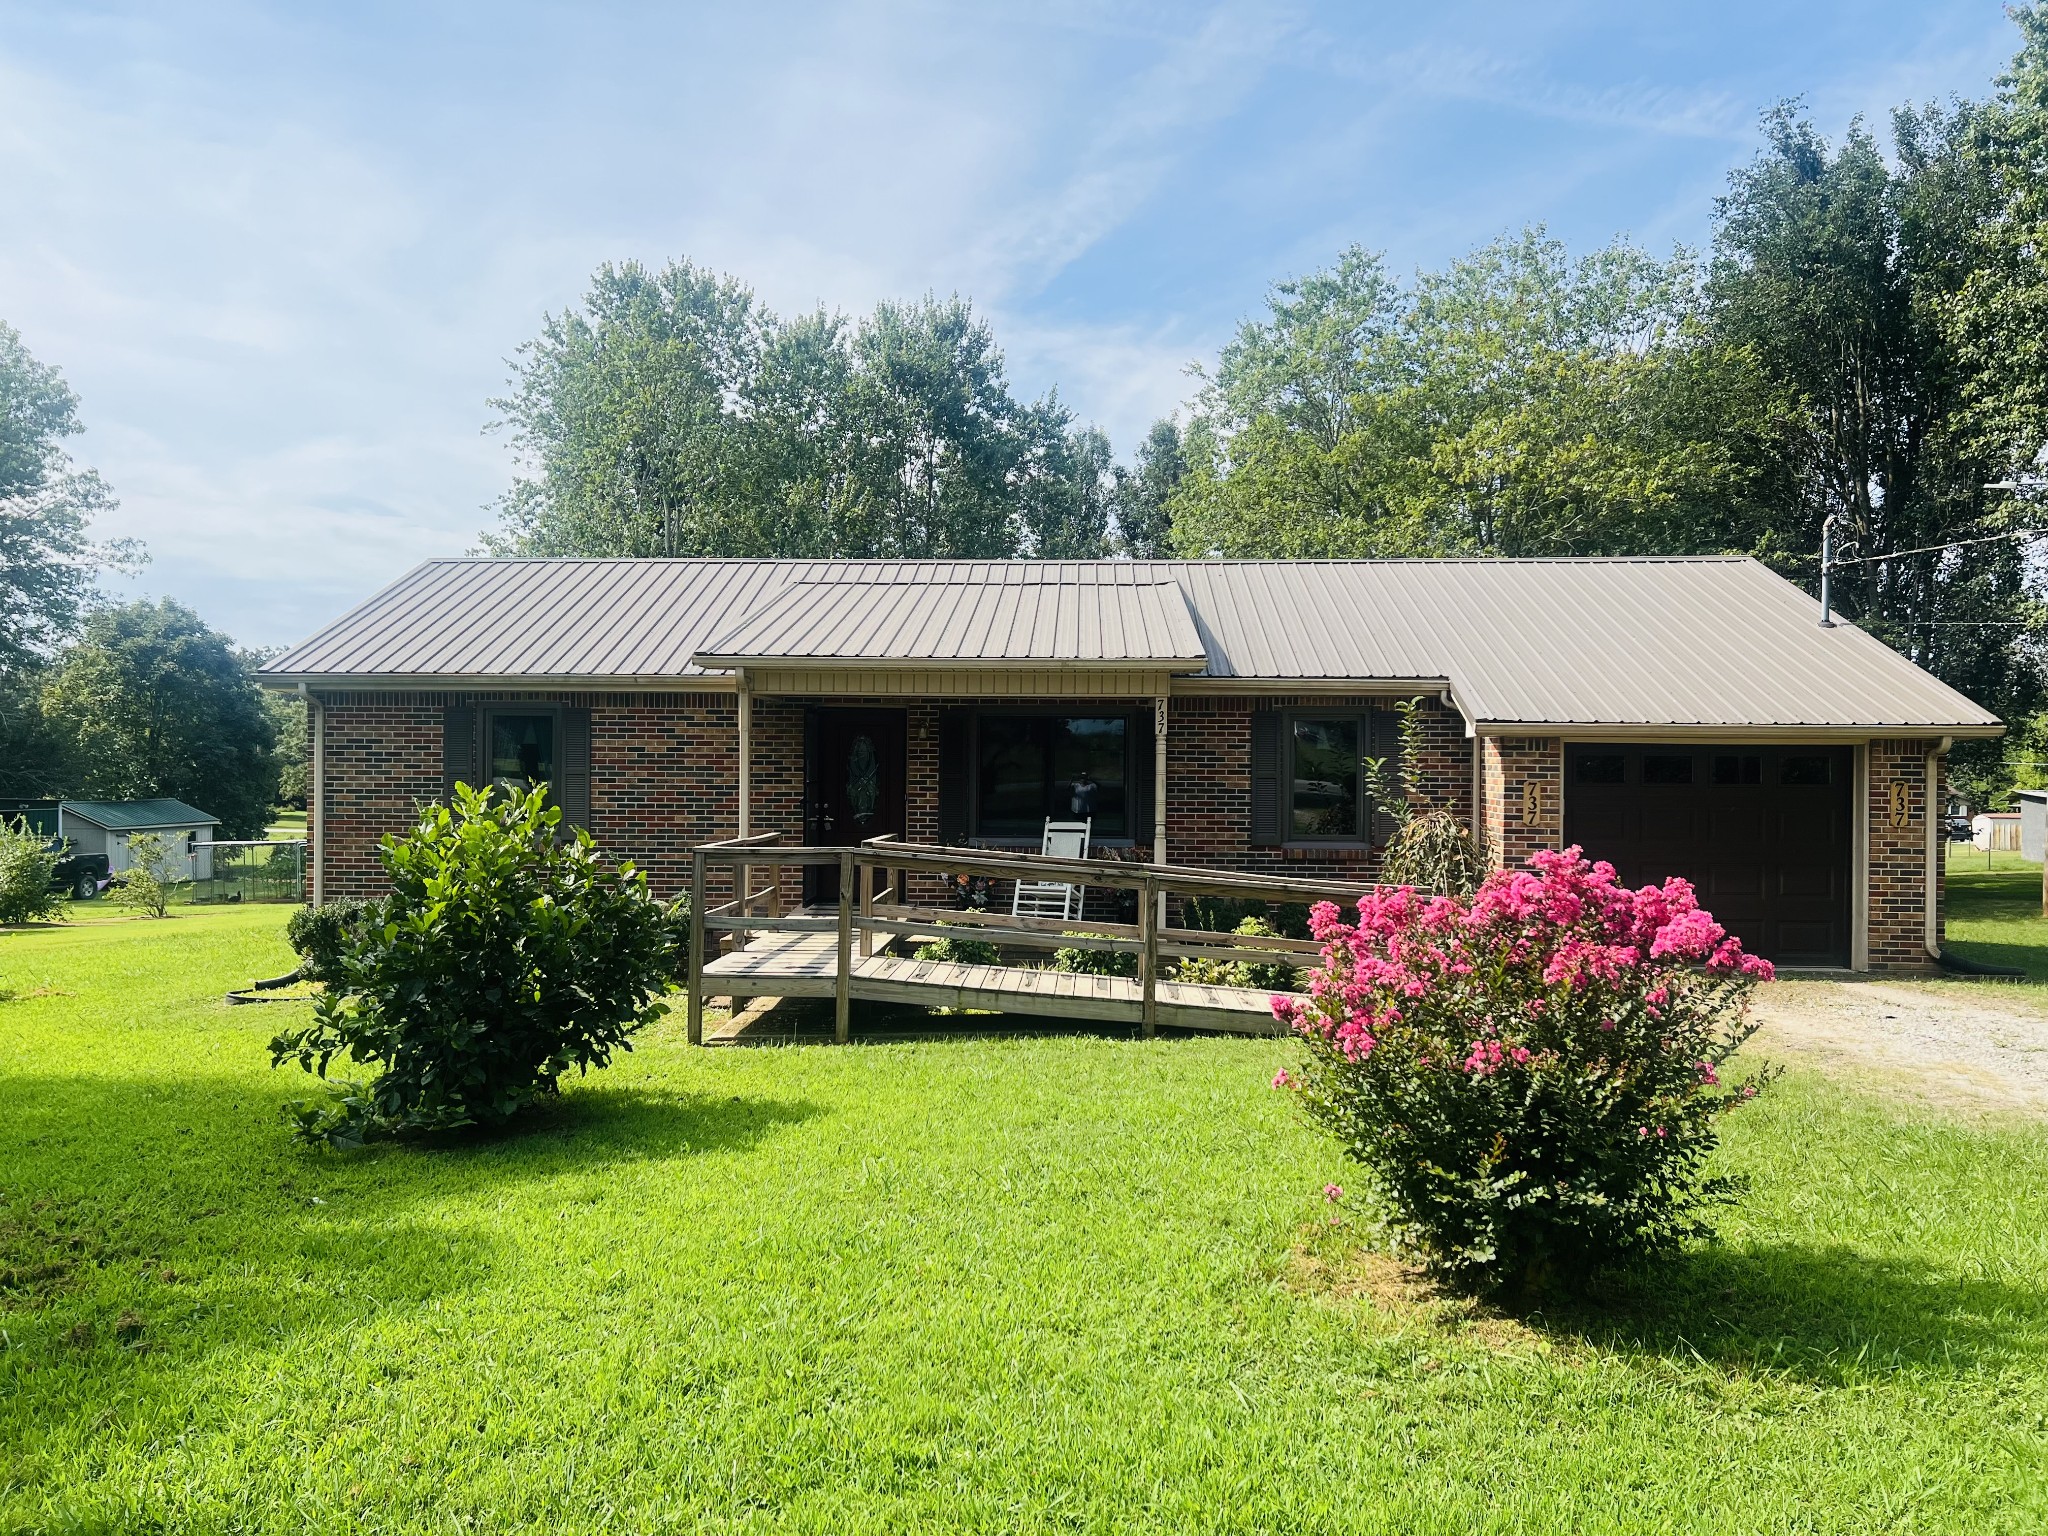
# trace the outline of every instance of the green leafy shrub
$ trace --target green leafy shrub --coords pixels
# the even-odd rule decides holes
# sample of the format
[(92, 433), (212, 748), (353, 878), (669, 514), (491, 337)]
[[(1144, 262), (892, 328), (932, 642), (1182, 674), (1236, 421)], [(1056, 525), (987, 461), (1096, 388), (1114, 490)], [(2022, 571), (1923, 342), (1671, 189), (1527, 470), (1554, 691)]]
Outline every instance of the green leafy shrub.
[[(919, 947), (915, 952), (915, 958), (925, 961), (946, 962), (969, 965), (996, 965), (1001, 961), (997, 945), (984, 940), (950, 934)], [(939, 924), (950, 928), (957, 925)]]
[[(1069, 947), (1055, 950), (1050, 969), (1059, 972), (1136, 978), (1138, 971), (1138, 956), (1134, 953), (1119, 951)], [(1071, 930), (1063, 936), (1080, 939), (1103, 939), (1104, 935)]]
[(1182, 915), (1185, 927), (1224, 934), (1237, 931), (1247, 918), (1263, 919), (1271, 924), (1271, 931), (1279, 936), (1297, 939), (1309, 939), (1308, 905), (1304, 903), (1270, 903), (1254, 898), (1244, 899), (1191, 896), (1182, 898)]
[(1495, 872), (1470, 899), (1395, 889), (1362, 900), (1355, 926), (1324, 903), (1311, 914), (1325, 953), (1305, 1003), (1276, 997), (1273, 1011), (1303, 1039), (1307, 1058), (1299, 1079), (1283, 1070), (1276, 1078), (1368, 1173), (1389, 1213), (1392, 1234), (1445, 1280), (1467, 1289), (1538, 1288), (1708, 1232), (1704, 1210), (1739, 1193), (1737, 1180), (1706, 1174), (1720, 1116), (1756, 1094), (1769, 1072), (1723, 1087), (1719, 1072), (1755, 1028), (1744, 1011), (1749, 989), (1772, 972), (1703, 912), (1683, 879), (1631, 892), (1575, 849), (1532, 855), (1529, 871)]
[(152, 918), (165, 918), (174, 893), (189, 882), (173, 870), (183, 870), (183, 857), (175, 842), (165, 834), (135, 833), (126, 839), (130, 863), (113, 889), (118, 904), (139, 909)]
[(1383, 852), (1379, 878), (1388, 884), (1409, 886), (1428, 891), (1469, 895), (1485, 880), (1488, 870), (1485, 854), (1467, 826), (1448, 811), (1437, 809), (1412, 814), (1400, 819)]
[(382, 902), (306, 915), (295, 936), (309, 967), (326, 985), (309, 1024), (280, 1034), (271, 1044), (273, 1066), (292, 1061), (324, 1078), (337, 1057), (377, 1070), (369, 1084), (345, 1087), (333, 1100), (291, 1106), (298, 1133), (306, 1139), (351, 1146), (370, 1136), (500, 1125), (540, 1097), (556, 1092), (563, 1073), (603, 1065), (662, 1010), (658, 999), (681, 969), (689, 931), (681, 906), (657, 903), (634, 867), (607, 865), (585, 832), (559, 837), (560, 810), (547, 805), (544, 791), (508, 796), (458, 785), (454, 807), (430, 806), (409, 836), (384, 839), (380, 855), (393, 888)]
[[(1226, 986), (1269, 991), (1291, 991), (1297, 983), (1297, 969), (1283, 960), (1261, 961), (1248, 958), (1228, 961), (1219, 958), (1204, 957), (1180, 961), (1176, 974), (1176, 980), (1197, 984)], [(1241, 936), (1278, 937), (1273, 927), (1260, 917), (1245, 917), (1232, 931)]]
[(1397, 774), (1384, 757), (1365, 760), (1368, 797), (1376, 810), (1393, 820), (1395, 826), (1383, 849), (1379, 879), (1385, 883), (1428, 891), (1470, 895), (1489, 874), (1487, 851), (1471, 828), (1445, 809), (1416, 809), (1403, 786), (1422, 781), (1420, 697), (1399, 701), (1393, 706), (1400, 718), (1401, 752)]
[(342, 976), (344, 955), (353, 947), (364, 943), (370, 930), (382, 928), (385, 913), (382, 902), (356, 899), (343, 899), (296, 910), (286, 922), (286, 939), (301, 958), (300, 974), (304, 980), (326, 983)]
[(62, 918), (61, 895), (50, 890), (59, 856), (47, 848), (43, 838), (29, 828), (25, 818), (17, 818), (12, 824), (0, 819), (0, 924), (16, 924)]

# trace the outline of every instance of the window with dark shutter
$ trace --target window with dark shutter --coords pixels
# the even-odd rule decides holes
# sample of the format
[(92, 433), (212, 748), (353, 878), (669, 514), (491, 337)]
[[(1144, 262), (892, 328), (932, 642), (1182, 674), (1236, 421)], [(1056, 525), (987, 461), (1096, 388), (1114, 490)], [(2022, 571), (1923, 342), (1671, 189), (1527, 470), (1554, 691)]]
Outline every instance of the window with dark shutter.
[(560, 729), (558, 777), (555, 796), (568, 826), (589, 830), (591, 810), (591, 711), (585, 708), (564, 707), (559, 713)]
[(1277, 712), (1261, 711), (1251, 715), (1250, 812), (1250, 843), (1254, 846), (1279, 846), (1283, 840), (1282, 743), (1284, 718)]
[[(1393, 794), (1406, 794), (1407, 788), (1403, 775), (1400, 716), (1392, 710), (1372, 710), (1367, 718), (1370, 741), (1368, 756), (1382, 761), (1380, 783)], [(1372, 801), (1370, 809), (1370, 841), (1375, 846), (1384, 848), (1397, 828), (1396, 819), (1377, 804), (1377, 797), (1369, 785), (1368, 796)]]
[(458, 705), (444, 708), (443, 776), (442, 795), (443, 803), (452, 803), (456, 785), (463, 782), (473, 787), (478, 785), (477, 750), (478, 711), (474, 706)]
[(964, 844), (970, 836), (971, 796), (971, 715), (966, 709), (943, 709), (939, 714), (938, 819), (940, 841), (945, 844)]

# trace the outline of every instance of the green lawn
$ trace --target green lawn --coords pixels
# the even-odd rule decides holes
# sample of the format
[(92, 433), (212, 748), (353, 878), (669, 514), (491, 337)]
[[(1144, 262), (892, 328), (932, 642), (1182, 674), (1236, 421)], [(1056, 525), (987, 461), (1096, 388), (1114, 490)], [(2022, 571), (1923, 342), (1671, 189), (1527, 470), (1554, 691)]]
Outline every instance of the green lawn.
[(2023, 861), (2017, 853), (1987, 854), (1963, 847), (1950, 847), (1946, 887), (1946, 942), (1956, 953), (1979, 962), (2025, 971), (2035, 981), (2048, 981), (2048, 921), (2042, 918), (2042, 865)]
[(1348, 1173), (1266, 1083), (1289, 1047), (1274, 1041), (1051, 1038), (693, 1052), (666, 1026), (616, 1068), (577, 1084), (530, 1134), (480, 1146), (321, 1155), (287, 1141), (276, 1108), (305, 1085), (267, 1067), (263, 1043), (287, 1009), (223, 1007), (224, 986), (285, 967), (281, 908), (242, 908), (0, 937), (0, 980), (29, 994), (0, 1010), (0, 1531), (511, 1531), (2036, 1532), (2048, 1526), (2048, 1136), (2038, 1124), (1943, 1121), (1801, 1077), (1732, 1122), (1726, 1161), (1757, 1179), (1724, 1242), (1619, 1293), (1606, 1313), (1522, 1323), (1372, 1301), (1354, 1227), (1329, 1227), (1321, 1186)]

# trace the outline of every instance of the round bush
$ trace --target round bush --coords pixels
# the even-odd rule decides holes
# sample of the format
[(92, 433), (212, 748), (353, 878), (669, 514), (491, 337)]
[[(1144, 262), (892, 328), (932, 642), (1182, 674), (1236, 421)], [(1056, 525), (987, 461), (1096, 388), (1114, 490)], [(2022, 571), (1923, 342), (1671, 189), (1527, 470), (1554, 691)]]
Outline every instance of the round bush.
[(1709, 1231), (1705, 1210), (1738, 1194), (1737, 1180), (1705, 1173), (1720, 1115), (1755, 1096), (1770, 1073), (1724, 1085), (1720, 1070), (1756, 1027), (1746, 1019), (1746, 993), (1772, 971), (1715, 923), (1683, 879), (1632, 891), (1574, 848), (1532, 856), (1527, 871), (1495, 871), (1469, 899), (1393, 888), (1361, 901), (1355, 925), (1326, 902), (1311, 912), (1312, 930), (1326, 946), (1306, 1004), (1276, 997), (1275, 1012), (1306, 1044), (1303, 1070), (1276, 1078), (1367, 1172), (1397, 1241), (1445, 1281), (1473, 1291), (1542, 1287)]
[(602, 1065), (653, 1017), (688, 948), (684, 905), (663, 906), (649, 894), (644, 876), (630, 865), (609, 866), (582, 830), (566, 841), (559, 834), (560, 812), (537, 790), (523, 798), (458, 786), (455, 806), (431, 806), (407, 838), (385, 838), (380, 854), (393, 888), (380, 902), (324, 910), (293, 926), (309, 976), (326, 984), (310, 1023), (272, 1041), (273, 1064), (293, 1060), (324, 1077), (339, 1056), (377, 1071), (368, 1085), (351, 1086), (333, 1100), (292, 1106), (299, 1133), (308, 1139), (351, 1145), (367, 1136), (501, 1124), (539, 1097), (555, 1092), (563, 1073)]

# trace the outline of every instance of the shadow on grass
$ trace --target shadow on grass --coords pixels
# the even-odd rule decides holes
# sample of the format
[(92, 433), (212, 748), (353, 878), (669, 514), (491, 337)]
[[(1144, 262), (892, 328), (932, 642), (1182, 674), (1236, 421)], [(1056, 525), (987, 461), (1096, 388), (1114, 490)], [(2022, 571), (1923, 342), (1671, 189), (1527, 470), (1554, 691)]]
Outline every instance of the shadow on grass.
[(122, 1357), (171, 1377), (221, 1348), (280, 1350), (296, 1335), (357, 1326), (381, 1311), (432, 1305), (487, 1286), (508, 1259), (508, 1232), (471, 1213), (521, 1185), (633, 1163), (744, 1148), (821, 1112), (810, 1103), (579, 1084), (500, 1134), (438, 1144), (388, 1143), (341, 1155), (291, 1142), (279, 1101), (307, 1089), (312, 1079), (267, 1082), (183, 1074), (161, 1080), (83, 1077), (9, 1077), (0, 1125), (0, 1314), (21, 1357), (57, 1368), (47, 1385), (63, 1397), (62, 1377)]
[(1916, 1260), (1873, 1258), (1843, 1247), (1776, 1245), (1738, 1249), (1708, 1248), (1607, 1279), (1585, 1301), (1533, 1308), (1520, 1314), (1530, 1325), (1614, 1351), (1663, 1357), (1681, 1365), (1703, 1364), (1725, 1372), (1785, 1375), (1831, 1387), (1903, 1369), (1946, 1374), (2048, 1366), (2048, 1298), (2041, 1291), (1954, 1273)]

